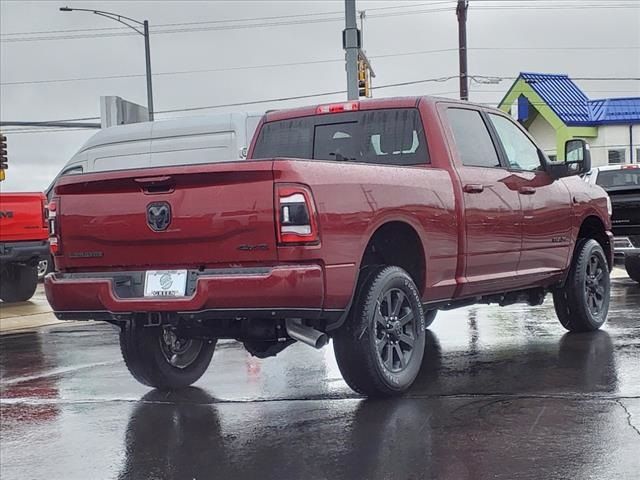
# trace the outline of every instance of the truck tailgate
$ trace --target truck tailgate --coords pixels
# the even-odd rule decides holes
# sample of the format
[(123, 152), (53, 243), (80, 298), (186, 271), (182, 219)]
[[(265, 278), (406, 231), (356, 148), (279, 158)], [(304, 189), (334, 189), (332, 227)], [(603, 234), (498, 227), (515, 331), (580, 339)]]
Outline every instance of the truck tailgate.
[(608, 191), (612, 204), (613, 210), (612, 219), (613, 231), (614, 235), (640, 235), (640, 189), (624, 189), (626, 190)]
[(48, 236), (48, 230), (46, 222), (44, 210), (46, 198), (42, 192), (34, 193), (0, 193), (0, 242), (9, 242), (46, 240)]
[(56, 227), (61, 238), (57, 263), (59, 270), (92, 271), (124, 268), (175, 267), (193, 268), (271, 262), (277, 258), (273, 208), (273, 183), (272, 160), (195, 165), (104, 173), (64, 177), (56, 188), (57, 210)]

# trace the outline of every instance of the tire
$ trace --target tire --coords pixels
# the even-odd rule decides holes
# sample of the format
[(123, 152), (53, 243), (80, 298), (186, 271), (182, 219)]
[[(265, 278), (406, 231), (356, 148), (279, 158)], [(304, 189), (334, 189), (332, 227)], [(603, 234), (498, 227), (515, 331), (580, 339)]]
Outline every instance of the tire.
[(425, 328), (429, 328), (433, 323), (435, 320), (438, 310), (426, 310), (424, 313), (424, 322)]
[(0, 299), (6, 302), (23, 302), (29, 300), (34, 294), (36, 290), (38, 281), (37, 272), (37, 267), (20, 264), (9, 264), (2, 273), (0, 289)]
[[(208, 368), (215, 349), (216, 342), (206, 340), (179, 338), (186, 345), (184, 349), (172, 349), (165, 340), (166, 330), (161, 327), (152, 327), (146, 326), (131, 320), (121, 328), (120, 337), (120, 345), (123, 358), (128, 369), (135, 379), (142, 384), (164, 390), (171, 390), (184, 388), (189, 386), (198, 380)], [(176, 355), (176, 365), (172, 364), (169, 359)]]
[[(411, 386), (420, 370), (425, 348), (425, 315), (418, 291), (412, 279), (403, 269), (394, 266), (378, 267), (362, 282), (357, 291), (357, 297), (347, 321), (334, 334), (334, 349), (339, 368), (347, 384), (356, 392), (372, 397), (383, 397), (401, 394)], [(407, 322), (403, 327), (403, 319)]]
[(577, 244), (568, 277), (563, 287), (553, 291), (554, 306), (559, 320), (564, 327), (571, 332), (581, 332), (594, 331), (600, 328), (606, 320), (610, 299), (610, 282), (608, 266), (605, 254), (599, 243), (592, 239), (580, 239)]
[(625, 259), (625, 268), (630, 278), (636, 282), (640, 283), (640, 256), (628, 257), (628, 255)]

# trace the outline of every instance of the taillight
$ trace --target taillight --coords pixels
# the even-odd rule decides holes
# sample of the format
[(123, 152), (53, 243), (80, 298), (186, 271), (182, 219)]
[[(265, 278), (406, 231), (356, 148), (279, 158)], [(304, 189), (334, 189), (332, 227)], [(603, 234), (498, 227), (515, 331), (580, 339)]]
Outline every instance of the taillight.
[(46, 202), (46, 198), (42, 198), (41, 200), (42, 216), (42, 224), (43, 228), (48, 228), (48, 210)]
[(316, 114), (336, 113), (348, 111), (359, 111), (359, 101), (353, 101), (351, 102), (322, 105), (318, 106), (316, 110)]
[(319, 235), (317, 223), (317, 214), (310, 190), (306, 187), (298, 185), (286, 185), (276, 185), (276, 221), (278, 241), (281, 244), (315, 244), (319, 242)]
[(48, 214), (49, 236), (49, 242), (50, 250), (52, 255), (56, 255), (60, 253), (60, 240), (58, 234), (56, 221), (57, 213), (57, 202), (52, 201), (47, 205)]

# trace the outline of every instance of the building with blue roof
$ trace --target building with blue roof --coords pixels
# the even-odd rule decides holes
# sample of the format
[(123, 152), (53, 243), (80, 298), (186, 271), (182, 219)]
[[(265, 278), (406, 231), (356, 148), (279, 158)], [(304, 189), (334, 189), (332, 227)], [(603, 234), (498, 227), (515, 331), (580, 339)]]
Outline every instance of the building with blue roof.
[(626, 163), (640, 163), (640, 97), (595, 99), (589, 99), (579, 86), (565, 74), (550, 74), (521, 72), (499, 105), (500, 109), (511, 114), (515, 118), (528, 130), (551, 159), (563, 159), (565, 141), (572, 138), (583, 138), (591, 145), (593, 166)]

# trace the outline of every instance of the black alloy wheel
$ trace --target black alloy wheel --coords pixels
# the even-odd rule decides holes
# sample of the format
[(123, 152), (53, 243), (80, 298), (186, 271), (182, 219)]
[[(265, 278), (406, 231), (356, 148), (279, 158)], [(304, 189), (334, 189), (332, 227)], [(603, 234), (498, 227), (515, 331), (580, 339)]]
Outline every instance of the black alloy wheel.
[(120, 345), (123, 358), (127, 367), (134, 378), (144, 385), (167, 390), (184, 388), (196, 382), (206, 371), (211, 361), (216, 345), (216, 340), (189, 338), (172, 327), (145, 326), (141, 321), (132, 320), (121, 326), (120, 339)]
[(375, 313), (376, 327), (376, 343), (378, 356), (384, 367), (392, 373), (397, 373), (405, 369), (410, 362), (418, 334), (416, 316), (406, 295), (399, 289), (389, 289), (379, 302)]
[(418, 290), (411, 276), (404, 270), (396, 266), (378, 266), (360, 278), (354, 302), (348, 319), (334, 334), (333, 338), (335, 355), (340, 370), (347, 384), (358, 393), (373, 397), (399, 395), (410, 387), (420, 371), (425, 350), (425, 332), (427, 319), (425, 315)]
[(553, 290), (554, 306), (559, 320), (566, 329), (572, 332), (584, 332), (597, 330), (605, 323), (609, 307), (610, 297), (610, 280), (608, 264), (603, 248), (596, 240), (582, 238), (577, 242), (567, 278), (563, 285)]
[(605, 301), (605, 297), (608, 285), (605, 284), (605, 275), (608, 279), (609, 275), (608, 269), (604, 262), (603, 256), (592, 253), (589, 259), (586, 267), (585, 284), (585, 291), (587, 302), (587, 306), (590, 312), (595, 316), (599, 316), (602, 312)]

